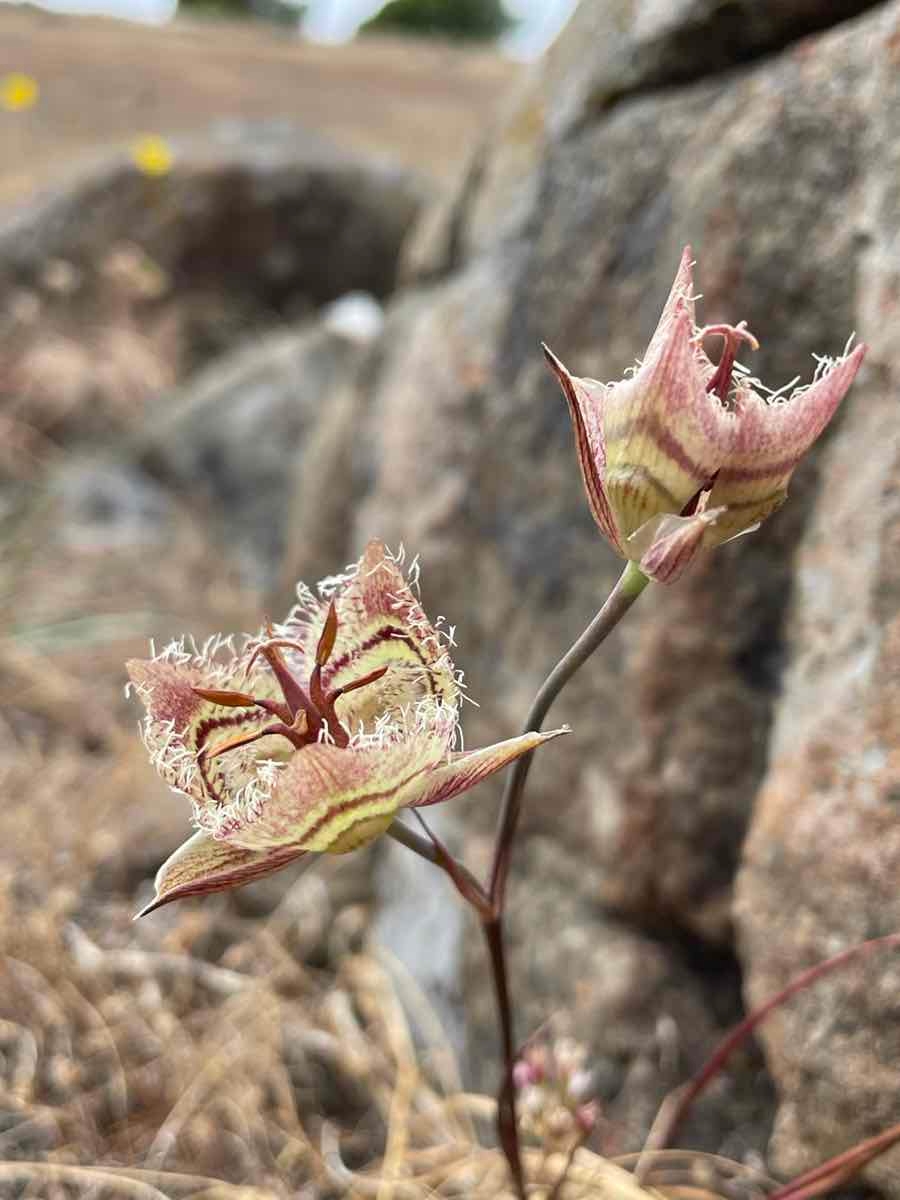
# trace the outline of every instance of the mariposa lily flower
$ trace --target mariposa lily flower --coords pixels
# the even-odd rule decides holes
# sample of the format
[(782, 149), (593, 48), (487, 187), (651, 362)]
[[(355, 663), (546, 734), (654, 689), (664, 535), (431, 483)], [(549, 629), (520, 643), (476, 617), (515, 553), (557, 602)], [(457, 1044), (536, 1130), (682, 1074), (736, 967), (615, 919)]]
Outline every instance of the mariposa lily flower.
[(359, 562), (344, 575), (323, 581), (317, 594), (300, 585), (299, 602), (282, 625), (267, 627), (237, 651), (230, 639), (214, 638), (200, 650), (178, 641), (150, 660), (128, 662), (130, 680), (148, 710), (141, 730), (153, 762), (164, 779), (193, 802), (197, 831), (166, 861), (156, 877), (156, 896), (143, 912), (182, 897), (238, 886), (280, 868), (307, 852), (343, 853), (366, 844), (385, 832), (401, 808), (433, 805), (468, 790), (516, 758), (564, 732), (530, 733), (471, 752), (457, 749), (463, 683), (449, 656), (453, 633), (430, 623), (396, 561), (379, 541), (371, 541)]
[[(648, 578), (673, 583), (701, 551), (753, 530), (783, 504), (792, 471), (832, 418), (854, 378), (865, 353), (864, 344), (836, 359), (821, 358), (811, 385), (772, 393), (735, 366), (740, 343), (759, 348), (745, 324), (696, 326), (691, 250), (687, 247), (666, 304), (642, 363), (630, 377), (611, 384), (574, 377), (545, 346), (545, 353), (567, 399), (576, 434), (578, 456), (591, 510), (602, 533), (621, 556), (634, 562)], [(704, 346), (714, 336), (724, 343), (718, 364), (709, 359)]]

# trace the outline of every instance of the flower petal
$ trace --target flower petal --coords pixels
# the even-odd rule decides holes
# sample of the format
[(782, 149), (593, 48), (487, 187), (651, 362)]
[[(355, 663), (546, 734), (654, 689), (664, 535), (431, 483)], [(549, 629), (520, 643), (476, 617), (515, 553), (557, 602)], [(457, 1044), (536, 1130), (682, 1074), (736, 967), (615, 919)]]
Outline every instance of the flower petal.
[(647, 349), (645, 358), (654, 357), (667, 335), (669, 324), (678, 311), (685, 310), (690, 318), (692, 325), (695, 324), (695, 301), (693, 295), (693, 250), (688, 244), (683, 250), (675, 278), (664, 306), (656, 329)]
[(212, 810), (226, 806), (234, 792), (254, 780), (260, 759), (283, 757), (286, 745), (281, 738), (269, 738), (217, 758), (204, 755), (218, 742), (236, 734), (252, 734), (272, 722), (269, 714), (259, 708), (224, 708), (198, 696), (193, 688), (249, 690), (261, 698), (281, 698), (273, 677), (257, 668), (248, 684), (245, 669), (246, 656), (233, 655), (213, 665), (208, 655), (189, 656), (176, 644), (154, 660), (130, 660), (126, 665), (130, 678), (148, 713), (141, 731), (153, 764), (169, 785), (193, 799), (199, 809)]
[(634, 376), (608, 388), (601, 416), (606, 458), (605, 490), (616, 520), (622, 544), (652, 517), (660, 513), (679, 514), (696, 493), (708, 485), (729, 454), (735, 431), (735, 417), (725, 410), (717, 396), (706, 391), (707, 372), (702, 368), (695, 348), (693, 321), (686, 301), (677, 300), (673, 312), (654, 337), (647, 357)]
[(726, 506), (727, 512), (705, 540), (708, 545), (728, 540), (770, 516), (785, 500), (789, 480), (799, 461), (827, 426), (853, 381), (866, 351), (865, 345), (860, 344), (812, 385), (783, 401), (769, 402), (744, 385), (736, 394), (737, 424), (735, 440), (727, 461), (721, 468), (712, 490), (711, 503)]
[(314, 851), (346, 852), (372, 840), (387, 828), (398, 809), (409, 803), (411, 795), (418, 795), (429, 773), (447, 759), (447, 735), (441, 730), (429, 730), (381, 744), (374, 738), (366, 744), (342, 748), (328, 744), (313, 744), (297, 752), (279, 775), (273, 793), (245, 825), (228, 830), (228, 840), (252, 850), (283, 846)]
[(597, 381), (574, 377), (547, 346), (543, 344), (542, 348), (549, 366), (556, 376), (566, 399), (575, 433), (577, 456), (591, 512), (602, 533), (617, 551), (624, 555), (617, 528), (604, 488), (606, 458), (601, 429), (600, 412), (606, 387)]
[[(325, 690), (343, 687), (384, 667), (390, 668), (382, 678), (340, 698), (336, 708), (341, 721), (350, 729), (371, 725), (376, 716), (412, 705), (429, 696), (442, 703), (456, 704), (459, 690), (446, 639), (429, 622), (398, 564), (380, 540), (370, 540), (361, 559), (348, 575), (320, 585), (334, 602), (337, 618), (337, 633), (333, 650), (321, 673)], [(306, 603), (292, 613), (279, 631), (304, 645), (303, 668), (308, 678), (328, 610), (328, 601), (307, 597)]]
[(657, 582), (669, 584), (678, 580), (691, 564), (704, 545), (706, 533), (726, 512), (725, 507), (707, 508), (709, 493), (705, 493), (701, 505), (693, 515), (684, 517), (667, 514), (654, 517), (629, 538), (629, 549), (643, 574)]
[(548, 732), (531, 732), (478, 750), (453, 754), (450, 761), (432, 771), (419, 782), (415, 794), (410, 792), (406, 804), (411, 807), (422, 807), (442, 802), (472, 788), (516, 759), (557, 737), (572, 732), (569, 727), (565, 726)]
[(136, 916), (140, 917), (174, 900), (240, 886), (280, 869), (301, 856), (304, 852), (293, 847), (280, 847), (268, 850), (254, 851), (241, 848), (199, 832), (179, 847), (160, 868), (155, 879), (156, 897)]
[(686, 246), (670, 293), (642, 364), (633, 376), (605, 386), (595, 381), (575, 378), (544, 348), (566, 396), (575, 429), (579, 461), (592, 513), (602, 532), (620, 554), (629, 558), (628, 538), (658, 514), (679, 514), (698, 492), (708, 486), (728, 456), (735, 435), (736, 419), (707, 387), (714, 370), (696, 337), (691, 252)]

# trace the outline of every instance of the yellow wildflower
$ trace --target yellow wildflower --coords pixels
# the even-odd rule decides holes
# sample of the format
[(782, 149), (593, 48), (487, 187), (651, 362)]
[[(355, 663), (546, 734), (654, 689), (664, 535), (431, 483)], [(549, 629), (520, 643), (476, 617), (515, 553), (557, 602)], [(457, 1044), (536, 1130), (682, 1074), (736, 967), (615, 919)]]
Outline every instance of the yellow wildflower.
[(150, 177), (162, 177), (169, 173), (174, 163), (174, 155), (168, 143), (160, 137), (155, 135), (150, 135), (139, 138), (132, 146), (131, 151), (132, 160), (139, 171), (143, 174)]
[(15, 112), (27, 110), (36, 104), (39, 93), (39, 87), (37, 81), (32, 77), (22, 73), (12, 73), (0, 78), (0, 108), (10, 112)]

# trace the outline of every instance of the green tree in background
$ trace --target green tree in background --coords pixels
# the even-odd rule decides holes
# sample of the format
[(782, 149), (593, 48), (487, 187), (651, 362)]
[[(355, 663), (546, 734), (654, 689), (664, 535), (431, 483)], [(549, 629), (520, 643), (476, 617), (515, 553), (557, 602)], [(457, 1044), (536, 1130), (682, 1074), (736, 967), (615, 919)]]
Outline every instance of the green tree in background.
[(362, 32), (392, 32), (476, 40), (487, 40), (495, 38), (514, 24), (501, 0), (391, 0), (380, 12), (362, 27)]
[(179, 12), (202, 17), (257, 20), (296, 29), (307, 6), (302, 3), (293, 3), (289, 0), (179, 0)]

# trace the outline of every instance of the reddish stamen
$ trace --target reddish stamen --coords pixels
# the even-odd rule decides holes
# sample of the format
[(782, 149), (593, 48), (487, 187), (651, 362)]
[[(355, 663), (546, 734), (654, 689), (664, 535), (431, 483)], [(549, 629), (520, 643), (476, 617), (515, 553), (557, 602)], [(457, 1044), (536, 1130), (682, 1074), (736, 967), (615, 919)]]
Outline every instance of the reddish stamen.
[(349, 745), (349, 736), (337, 716), (335, 705), (340, 696), (363, 687), (381, 678), (389, 670), (387, 666), (381, 667), (360, 678), (326, 693), (322, 684), (322, 670), (327, 663), (334, 649), (338, 630), (338, 620), (334, 600), (330, 604), (316, 650), (316, 664), (310, 676), (310, 695), (323, 720), (327, 721), (335, 743), (343, 748)]
[(325, 665), (334, 649), (338, 628), (338, 621), (334, 599), (331, 599), (321, 635), (318, 642), (316, 652), (316, 664), (321, 667)]
[(253, 707), (258, 703), (251, 695), (236, 691), (192, 687), (193, 692), (201, 698), (213, 704), (228, 707)]
[[(376, 681), (385, 675), (390, 667), (384, 666), (371, 672), (367, 675), (335, 689), (324, 695), (318, 679), (314, 679), (321, 700), (316, 702), (324, 719), (329, 722), (329, 728), (333, 730), (333, 735), (336, 745), (343, 747), (349, 745), (349, 737), (336, 713), (335, 703), (341, 696), (361, 688)], [(313, 683), (311, 679), (311, 692), (313, 689)], [(317, 666), (314, 676), (319, 669)]]
[(333, 714), (321, 681), (321, 673), (331, 654), (335, 644), (338, 626), (335, 604), (332, 600), (329, 606), (321, 634), (318, 641), (315, 656), (315, 665), (310, 676), (310, 695), (313, 703), (326, 720)]
[(332, 704), (341, 696), (365, 686), (376, 681), (384, 676), (389, 669), (389, 666), (385, 665), (356, 680), (355, 680), (332, 691), (328, 697), (328, 701)]
[(255, 698), (251, 695), (237, 691), (233, 691), (192, 687), (193, 692), (201, 698), (213, 704), (225, 707), (259, 707), (289, 724), (293, 721), (293, 715), (285, 704), (272, 700)]
[(262, 655), (268, 663), (279, 684), (292, 717), (302, 711), (306, 716), (308, 729), (316, 737), (321, 727), (321, 720), (316, 708), (292, 674), (273, 643), (276, 641), (271, 625), (267, 620), (266, 625), (268, 640), (255, 648), (248, 663), (248, 671), (258, 655)]
[(298, 749), (309, 743), (310, 740), (306, 732), (306, 719), (304, 713), (300, 713), (291, 725), (279, 722), (251, 733), (237, 735), (220, 743), (213, 747), (204, 746), (200, 752), (208, 761), (230, 751), (255, 742), (266, 736), (284, 736)]
[(706, 385), (706, 391), (715, 393), (722, 401), (726, 403), (731, 385), (737, 349), (742, 341), (746, 341), (754, 351), (760, 347), (757, 339), (746, 327), (746, 322), (741, 321), (737, 326), (722, 324), (707, 326), (698, 333), (696, 340), (700, 344), (707, 336), (716, 335), (723, 337), (724, 345), (721, 357), (714, 373)]
[(335, 704), (341, 696), (377, 681), (389, 670), (387, 665), (327, 693), (322, 685), (322, 671), (333, 651), (337, 640), (338, 622), (335, 604), (331, 601), (315, 653), (315, 665), (310, 675), (308, 696), (277, 649), (284, 646), (305, 655), (305, 647), (289, 639), (274, 637), (271, 625), (266, 621), (267, 639), (255, 647), (245, 667), (248, 673), (258, 657), (265, 657), (284, 695), (285, 703), (256, 698), (248, 693), (221, 689), (193, 688), (194, 693), (211, 703), (229, 707), (259, 707), (279, 718), (278, 722), (255, 732), (240, 734), (202, 752), (208, 760), (271, 735), (284, 736), (298, 749), (317, 740), (326, 722), (333, 743), (342, 748), (349, 746), (350, 736), (336, 715)]

